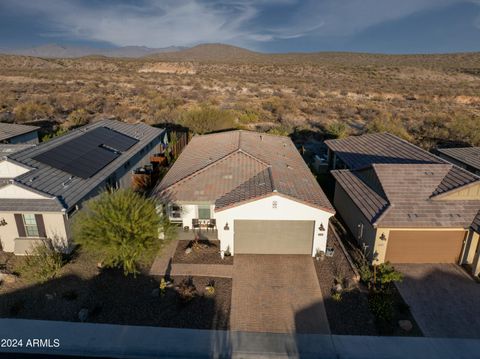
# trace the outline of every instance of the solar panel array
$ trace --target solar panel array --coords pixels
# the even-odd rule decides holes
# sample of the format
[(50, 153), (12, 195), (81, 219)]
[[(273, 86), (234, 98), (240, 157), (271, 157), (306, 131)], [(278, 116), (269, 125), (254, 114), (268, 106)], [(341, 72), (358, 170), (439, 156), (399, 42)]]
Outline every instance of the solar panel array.
[(42, 163), (84, 179), (91, 177), (121, 155), (121, 153), (127, 150), (139, 141), (138, 140), (105, 127), (99, 127), (87, 132), (84, 134), (40, 154), (33, 158)]

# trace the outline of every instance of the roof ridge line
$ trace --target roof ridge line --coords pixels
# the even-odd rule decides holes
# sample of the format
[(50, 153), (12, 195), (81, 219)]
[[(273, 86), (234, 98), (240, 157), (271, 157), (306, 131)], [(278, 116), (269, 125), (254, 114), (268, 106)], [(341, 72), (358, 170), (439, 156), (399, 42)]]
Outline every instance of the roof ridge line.
[(276, 189), (275, 181), (274, 181), (271, 169), (271, 166), (270, 166), (267, 168), (271, 184), (272, 184), (272, 191), (276, 193), (278, 192), (277, 187)]

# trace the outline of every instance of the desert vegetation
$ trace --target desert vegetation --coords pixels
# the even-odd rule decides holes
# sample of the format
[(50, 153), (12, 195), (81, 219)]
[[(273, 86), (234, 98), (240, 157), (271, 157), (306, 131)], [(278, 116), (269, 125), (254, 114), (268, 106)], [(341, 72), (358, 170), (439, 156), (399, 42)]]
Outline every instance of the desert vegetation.
[(0, 56), (0, 120), (22, 123), (44, 123), (46, 118), (45, 131), (75, 127), (100, 118), (117, 118), (127, 122), (142, 121), (151, 124), (175, 123), (183, 125), (198, 133), (210, 132), (230, 128), (243, 128), (285, 134), (300, 130), (315, 131), (334, 137), (370, 131), (390, 131), (428, 148), (451, 141), (480, 146), (480, 54), (423, 55), (395, 56), (342, 53), (267, 55), (216, 46), (148, 56), (141, 59), (114, 59), (99, 57), (89, 57), (77, 59), (45, 59), (17, 56)]

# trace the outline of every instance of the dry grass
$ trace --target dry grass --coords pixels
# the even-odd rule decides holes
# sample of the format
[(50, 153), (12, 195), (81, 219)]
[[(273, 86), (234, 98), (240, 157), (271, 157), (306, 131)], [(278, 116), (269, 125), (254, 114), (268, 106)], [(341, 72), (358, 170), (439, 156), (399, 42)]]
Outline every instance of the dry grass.
[[(350, 133), (386, 128), (407, 137), (427, 148), (448, 140), (461, 141), (475, 145), (480, 145), (480, 138), (470, 135), (471, 129), (480, 127), (480, 54), (394, 56), (355, 54), (324, 54), (262, 55), (230, 49), (222, 62), (215, 62), (213, 55), (220, 56), (221, 49), (215, 48), (202, 52), (181, 52), (134, 60), (93, 57), (78, 59), (44, 59), (16, 56), (0, 56), (0, 119), (29, 122), (46, 117), (60, 123), (64, 122), (73, 111), (81, 111), (90, 119), (113, 116), (127, 122), (143, 121), (152, 124), (173, 122), (190, 124), (198, 132), (211, 131), (233, 126), (267, 131), (276, 128), (288, 133), (294, 129), (321, 130), (332, 124), (344, 123)], [(208, 109), (217, 119), (210, 124), (205, 124), (199, 109)], [(161, 71), (143, 72), (144, 69), (160, 69)], [(189, 122), (201, 122), (199, 128)], [(381, 125), (388, 118), (388, 126)], [(200, 61), (188, 61), (189, 57)]]

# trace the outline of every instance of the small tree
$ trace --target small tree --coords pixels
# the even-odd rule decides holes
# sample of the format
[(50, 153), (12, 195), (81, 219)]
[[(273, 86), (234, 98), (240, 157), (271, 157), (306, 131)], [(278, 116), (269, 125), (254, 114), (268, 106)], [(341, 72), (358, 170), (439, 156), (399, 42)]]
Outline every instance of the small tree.
[(54, 278), (59, 272), (65, 263), (63, 256), (63, 254), (58, 252), (53, 245), (52, 241), (50, 239), (46, 239), (35, 245), (31, 251), (26, 253), (23, 264), (19, 268), (20, 275), (30, 281), (43, 283)]
[(122, 267), (125, 275), (138, 273), (138, 263), (155, 255), (161, 243), (159, 236), (160, 232), (167, 226), (166, 222), (158, 212), (154, 201), (130, 190), (121, 189), (113, 192), (106, 192), (87, 202), (86, 206), (78, 214), (74, 224), (74, 235), (75, 241), (87, 250), (100, 256), (103, 264), (107, 267)]

